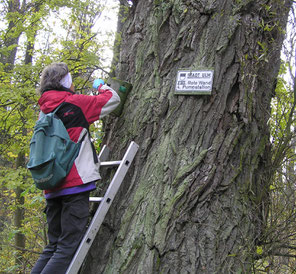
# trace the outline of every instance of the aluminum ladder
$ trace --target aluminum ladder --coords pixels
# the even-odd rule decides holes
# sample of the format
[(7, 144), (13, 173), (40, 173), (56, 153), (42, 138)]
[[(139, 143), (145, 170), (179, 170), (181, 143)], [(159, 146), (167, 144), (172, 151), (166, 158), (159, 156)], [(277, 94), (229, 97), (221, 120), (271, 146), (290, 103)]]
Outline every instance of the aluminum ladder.
[(113, 177), (111, 182), (104, 196), (105, 197), (90, 197), (90, 202), (100, 202), (100, 204), (78, 248), (66, 273), (67, 274), (77, 274), (83, 262), (102, 223), (113, 201), (115, 196), (118, 191), (123, 180), (136, 154), (139, 147), (135, 142), (131, 142), (128, 148), (125, 153), (124, 157), (119, 161), (106, 161), (109, 155), (109, 151), (108, 147), (104, 146), (98, 156), (101, 162), (101, 167), (112, 166), (118, 166), (117, 170)]

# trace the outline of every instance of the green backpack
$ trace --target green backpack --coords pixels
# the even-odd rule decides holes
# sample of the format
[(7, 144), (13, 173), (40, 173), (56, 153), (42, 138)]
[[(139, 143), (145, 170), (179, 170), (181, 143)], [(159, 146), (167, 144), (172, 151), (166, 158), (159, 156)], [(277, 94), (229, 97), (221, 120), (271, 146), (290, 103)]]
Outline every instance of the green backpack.
[(67, 176), (80, 150), (81, 143), (76, 143), (71, 140), (67, 131), (63, 123), (55, 114), (63, 104), (61, 104), (53, 113), (44, 114), (42, 111), (39, 119), (35, 124), (33, 136), (30, 143), (30, 155), (27, 167), (30, 171), (34, 180), (36, 187), (42, 190), (48, 190), (57, 187), (62, 180)]

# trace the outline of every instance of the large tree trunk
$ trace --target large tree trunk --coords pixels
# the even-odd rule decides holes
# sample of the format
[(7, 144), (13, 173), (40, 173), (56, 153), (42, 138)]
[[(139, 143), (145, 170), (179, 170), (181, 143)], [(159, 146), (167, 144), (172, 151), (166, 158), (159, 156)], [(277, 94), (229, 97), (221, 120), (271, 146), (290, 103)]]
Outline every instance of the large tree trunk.
[[(119, 159), (131, 140), (135, 140), (140, 146), (136, 159), (92, 247), (83, 273), (225, 273), (248, 272), (263, 230), (268, 199), (270, 160), (270, 151), (268, 121), (270, 114), (270, 105), (280, 61), (280, 52), (290, 1), (232, 1), (228, 0), (206, 1), (161, 1), (135, 0), (122, 29), (122, 38), (116, 76), (133, 84), (133, 89), (127, 100), (122, 117), (106, 120), (107, 124), (113, 123), (106, 130), (105, 142), (113, 149), (112, 159)], [(174, 96), (175, 77), (179, 68), (194, 68), (207, 67), (215, 69), (212, 95), (200, 96)]]

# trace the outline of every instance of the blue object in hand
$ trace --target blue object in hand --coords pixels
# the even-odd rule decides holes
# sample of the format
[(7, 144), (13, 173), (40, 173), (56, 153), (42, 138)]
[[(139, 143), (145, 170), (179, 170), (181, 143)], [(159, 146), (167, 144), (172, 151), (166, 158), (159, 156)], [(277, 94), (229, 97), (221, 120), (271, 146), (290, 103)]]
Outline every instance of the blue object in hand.
[(101, 86), (105, 84), (104, 80), (100, 79), (96, 79), (95, 81), (94, 79), (93, 86), (94, 89), (99, 89)]

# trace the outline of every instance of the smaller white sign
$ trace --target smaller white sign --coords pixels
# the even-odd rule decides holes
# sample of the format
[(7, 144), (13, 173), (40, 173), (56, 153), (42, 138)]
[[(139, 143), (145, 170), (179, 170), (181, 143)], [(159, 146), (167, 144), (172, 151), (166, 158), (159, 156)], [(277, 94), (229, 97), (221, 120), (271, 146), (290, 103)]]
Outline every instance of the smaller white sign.
[(215, 71), (206, 69), (202, 70), (189, 70), (183, 69), (185, 70), (179, 70), (177, 74), (175, 90), (175, 94), (186, 95), (192, 95), (196, 94), (201, 95), (207, 95), (211, 94), (212, 88), (213, 78), (214, 72)]

